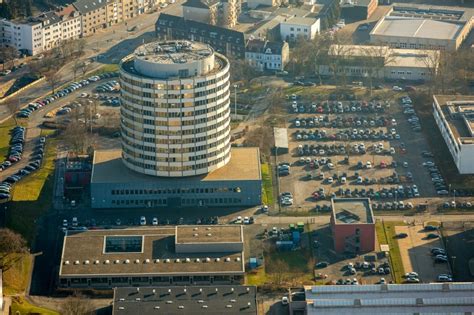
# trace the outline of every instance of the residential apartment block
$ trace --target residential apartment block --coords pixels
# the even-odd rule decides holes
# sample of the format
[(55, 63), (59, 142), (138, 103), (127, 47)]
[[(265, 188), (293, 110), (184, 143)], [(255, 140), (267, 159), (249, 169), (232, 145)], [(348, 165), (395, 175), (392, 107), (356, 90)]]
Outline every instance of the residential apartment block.
[(37, 55), (43, 51), (43, 35), (42, 22), (37, 19), (29, 18), (31, 19), (19, 20), (9, 20), (3, 19), (0, 21), (1, 41), (2, 46), (7, 46), (16, 48), (21, 53), (32, 55)]
[(225, 27), (232, 27), (237, 24), (237, 20), (241, 10), (241, 4), (240, 0), (187, 0), (183, 5), (183, 17), (187, 20), (191, 20), (212, 25), (219, 25)]
[(73, 3), (73, 5), (81, 14), (81, 25), (82, 27), (81, 32), (82, 36), (88, 36), (94, 34), (98, 30), (107, 27), (107, 4), (106, 0), (79, 0)]
[(474, 174), (474, 96), (452, 95), (433, 95), (433, 115), (444, 140), (452, 156), (454, 162), (460, 174)]
[(161, 13), (157, 21), (155, 28), (157, 37), (161, 40), (183, 39), (202, 42), (211, 45), (216, 51), (225, 55), (228, 57), (245, 58), (245, 40), (244, 33), (221, 27), (186, 19), (182, 17)]
[(245, 60), (256, 69), (260, 71), (271, 70), (278, 71), (282, 71), (289, 60), (289, 47), (288, 43), (284, 42), (272, 42), (265, 40), (256, 39), (248, 40), (245, 55)]

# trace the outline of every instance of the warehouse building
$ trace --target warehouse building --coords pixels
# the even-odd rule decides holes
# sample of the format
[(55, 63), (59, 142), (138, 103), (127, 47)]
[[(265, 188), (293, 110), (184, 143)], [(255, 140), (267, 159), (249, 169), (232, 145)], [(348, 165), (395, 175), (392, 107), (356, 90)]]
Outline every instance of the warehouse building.
[(76, 231), (68, 231), (64, 239), (59, 274), (59, 286), (63, 288), (88, 288), (107, 289), (115, 287), (140, 286), (199, 285), (207, 285), (240, 284), (243, 280), (245, 270), (244, 266), (243, 235), (242, 226), (234, 225), (204, 226), (186, 226), (133, 229)]
[[(304, 314), (311, 315), (321, 314), (330, 315), (334, 314), (341, 315), (348, 314), (352, 315), (367, 314), (473, 314), (474, 306), (474, 283), (432, 283), (428, 284), (397, 284), (347, 285), (305, 286), (306, 310), (303, 310)], [(298, 309), (300, 302), (297, 302), (293, 309)]]
[(394, 6), (387, 14), (386, 16), (379, 20), (373, 29), (370, 33), (370, 41), (375, 44), (385, 44), (397, 48), (448, 50), (457, 50), (469, 35), (474, 23), (472, 16), (461, 11), (448, 10), (431, 8), (427, 9), (412, 7), (400, 7)]
[(330, 218), (335, 251), (339, 253), (360, 253), (375, 251), (376, 236), (375, 231), (375, 221), (369, 198), (333, 198), (331, 201), (332, 211), (331, 220)]
[(444, 140), (450, 152), (454, 162), (460, 174), (474, 174), (474, 96), (450, 95), (433, 95), (433, 115)]
[(242, 286), (236, 285), (230, 286), (214, 285), (212, 286), (178, 286), (138, 288), (114, 288), (114, 294), (112, 315), (134, 315), (138, 314), (142, 315), (155, 314), (179, 315), (184, 314), (190, 315), (195, 314), (208, 314), (212, 315), (233, 314), (257, 315), (256, 296), (256, 286)]

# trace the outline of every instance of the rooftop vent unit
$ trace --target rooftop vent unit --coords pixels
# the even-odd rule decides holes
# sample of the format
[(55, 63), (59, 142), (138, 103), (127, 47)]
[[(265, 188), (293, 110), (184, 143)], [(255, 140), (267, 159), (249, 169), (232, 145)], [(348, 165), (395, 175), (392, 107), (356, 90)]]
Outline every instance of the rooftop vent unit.
[(202, 308), (207, 309), (209, 307), (206, 305), (202, 305)]
[(150, 259), (145, 259), (144, 263), (146, 264), (150, 263)]
[(125, 264), (129, 264), (130, 262), (129, 258), (128, 260), (127, 258), (124, 262)]
[(236, 300), (235, 299), (231, 299), (230, 302), (232, 303), (236, 303)]
[(200, 235), (198, 233), (194, 233), (193, 236), (194, 237), (198, 237)]
[(69, 265), (70, 263), (67, 259), (65, 262), (64, 260), (64, 265)]
[(137, 258), (135, 261), (135, 264), (139, 264), (140, 262), (139, 258), (138, 260)]
[(228, 304), (230, 305), (226, 305), (226, 308), (232, 308), (232, 305)]
[(160, 306), (154, 306), (154, 309), (160, 309)]
[(85, 260), (84, 263), (85, 265), (89, 265), (90, 263), (90, 261), (89, 260)]
[(194, 226), (193, 231), (197, 231), (198, 229), (199, 228), (195, 227)]
[(156, 289), (153, 289), (152, 292), (154, 295), (156, 293)]
[(209, 237), (213, 236), (212, 235), (212, 233), (207, 233), (206, 235)]
[(119, 301), (125, 301), (125, 299), (124, 298), (120, 298)]
[(215, 260), (216, 262), (220, 262), (220, 258), (216, 258)]
[(178, 257), (175, 261), (176, 263), (180, 263), (181, 261)]
[(121, 306), (119, 306), (119, 310), (125, 310), (125, 307)]
[(205, 260), (205, 262), (210, 262), (211, 260), (208, 256)]
[(109, 261), (108, 259), (104, 261), (104, 264), (110, 264), (110, 259)]
[(241, 260), (240, 256), (239, 258), (238, 256), (236, 259), (237, 262), (240, 262)]
[(120, 263), (120, 259), (119, 261), (118, 259), (114, 261), (115, 264), (119, 264)]
[(168, 263), (170, 262), (170, 259), (164, 259), (166, 260), (163, 262)]
[(167, 303), (165, 304), (173, 304), (173, 301), (169, 300), (165, 302)]
[(159, 263), (160, 261), (160, 259), (155, 259), (155, 263)]
[(230, 262), (231, 260), (228, 256), (226, 259), (225, 257), (225, 262)]
[(206, 230), (211, 230), (211, 227), (207, 227)]
[(140, 301), (142, 299), (138, 297), (139, 298), (134, 299), (137, 301)]
[(191, 262), (190, 258), (186, 258), (185, 261), (186, 262)]
[(74, 261), (74, 265), (79, 265), (80, 264), (79, 260), (75, 260), (77, 261)]
[(196, 302), (200, 303), (204, 303), (204, 300), (199, 300)]
[(198, 262), (200, 262), (200, 258), (196, 258), (195, 261), (196, 262), (200, 263)]
[(95, 260), (94, 263), (95, 264), (99, 264), (101, 262), (99, 260)]
[(177, 308), (182, 309), (184, 309), (184, 307), (185, 306), (181, 305)]

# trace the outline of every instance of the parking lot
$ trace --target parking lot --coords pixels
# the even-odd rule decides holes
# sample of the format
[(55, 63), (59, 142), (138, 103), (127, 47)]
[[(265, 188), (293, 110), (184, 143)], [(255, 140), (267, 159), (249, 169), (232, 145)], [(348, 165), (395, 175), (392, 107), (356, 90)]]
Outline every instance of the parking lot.
[(414, 209), (417, 205), (416, 198), (436, 195), (436, 190), (444, 192), (446, 185), (436, 166), (430, 160), (431, 154), (428, 149), (428, 145), (422, 136), (419, 120), (415, 113), (411, 99), (403, 94), (393, 92), (391, 97), (374, 99), (356, 100), (350, 94), (343, 97), (330, 95), (328, 100), (318, 101), (303, 99), (296, 95), (289, 95), (288, 104), (289, 118), (287, 123), (289, 138), (289, 153), (277, 156), (280, 192), (286, 192), (286, 198), (280, 200), (282, 205), (291, 210), (329, 211), (329, 198), (334, 197), (371, 197), (373, 209), (382, 211)]
[(431, 238), (427, 235), (439, 235), (437, 231), (427, 231), (420, 225), (412, 225), (410, 226), (396, 226), (395, 231), (397, 234), (404, 233), (408, 236), (404, 238), (399, 238), (398, 240), (403, 266), (406, 273), (415, 272), (419, 275), (419, 280), (424, 283), (437, 282), (439, 274), (451, 274), (448, 263), (436, 263), (434, 257), (430, 252), (432, 248), (444, 248), (440, 238)]

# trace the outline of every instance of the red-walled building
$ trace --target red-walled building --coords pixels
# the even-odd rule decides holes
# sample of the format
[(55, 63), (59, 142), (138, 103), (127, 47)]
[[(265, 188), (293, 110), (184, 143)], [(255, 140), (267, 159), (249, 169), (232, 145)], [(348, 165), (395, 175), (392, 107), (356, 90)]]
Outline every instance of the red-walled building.
[(374, 251), (376, 241), (375, 222), (369, 198), (333, 198), (331, 201), (332, 208), (331, 225), (335, 251), (339, 253), (349, 252), (352, 253), (361, 253)]

